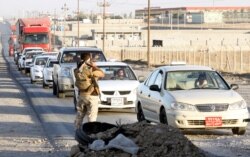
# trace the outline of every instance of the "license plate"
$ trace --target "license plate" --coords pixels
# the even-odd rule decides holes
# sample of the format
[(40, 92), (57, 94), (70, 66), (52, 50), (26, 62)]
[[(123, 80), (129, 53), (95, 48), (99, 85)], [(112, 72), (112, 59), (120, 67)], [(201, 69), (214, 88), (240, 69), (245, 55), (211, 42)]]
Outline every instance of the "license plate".
[(111, 106), (122, 106), (124, 103), (123, 98), (111, 98)]
[(222, 126), (222, 117), (206, 117), (205, 120), (205, 126), (208, 127), (213, 127)]

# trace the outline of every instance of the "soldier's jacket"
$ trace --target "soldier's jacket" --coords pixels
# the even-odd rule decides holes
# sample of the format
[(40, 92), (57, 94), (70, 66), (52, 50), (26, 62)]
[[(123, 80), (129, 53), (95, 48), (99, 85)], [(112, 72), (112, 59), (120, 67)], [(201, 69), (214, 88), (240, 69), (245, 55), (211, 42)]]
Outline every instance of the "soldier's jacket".
[(89, 66), (84, 66), (81, 72), (77, 67), (74, 71), (74, 73), (76, 80), (75, 84), (76, 86), (79, 90), (81, 95), (99, 95), (99, 88), (97, 83), (97, 79), (104, 74), (103, 73), (100, 68), (98, 68), (93, 71), (92, 68), (87, 67)]

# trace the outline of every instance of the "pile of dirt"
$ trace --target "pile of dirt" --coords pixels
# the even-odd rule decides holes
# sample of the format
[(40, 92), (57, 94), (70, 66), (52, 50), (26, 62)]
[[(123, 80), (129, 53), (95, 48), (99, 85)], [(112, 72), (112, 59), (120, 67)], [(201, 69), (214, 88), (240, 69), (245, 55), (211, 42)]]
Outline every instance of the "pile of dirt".
[(121, 150), (113, 148), (111, 149), (107, 149), (99, 151), (94, 151), (89, 149), (88, 145), (83, 144), (79, 144), (72, 147), (71, 152), (71, 157), (120, 157), (120, 156), (125, 157), (130, 157), (134, 156), (141, 157), (158, 157), (162, 156), (167, 157), (179, 156), (194, 157), (192, 156), (198, 157), (202, 157), (206, 156), (206, 154), (185, 137), (179, 130), (170, 126), (165, 125), (161, 124), (156, 125), (150, 124), (146, 122), (138, 122), (136, 123), (123, 125), (109, 129), (109, 130), (95, 134), (88, 135), (93, 139), (101, 139), (107, 142), (107, 139), (112, 139), (118, 134), (122, 134), (128, 138), (135, 142), (135, 144), (139, 147), (139, 151), (136, 155), (132, 155)]

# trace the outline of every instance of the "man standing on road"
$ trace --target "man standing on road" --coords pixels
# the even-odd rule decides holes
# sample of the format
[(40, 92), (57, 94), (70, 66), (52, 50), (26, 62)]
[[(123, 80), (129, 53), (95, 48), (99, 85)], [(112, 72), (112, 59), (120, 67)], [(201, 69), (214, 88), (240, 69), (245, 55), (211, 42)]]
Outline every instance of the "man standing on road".
[(97, 117), (98, 109), (99, 94), (99, 87), (97, 83), (97, 79), (104, 77), (104, 72), (100, 69), (97, 67), (95, 63), (91, 62), (91, 57), (90, 53), (85, 53), (81, 55), (81, 60), (82, 60), (79, 64), (78, 62), (77, 68), (74, 70), (74, 74), (76, 79), (76, 84), (75, 82), (76, 88), (77, 86), (79, 90), (79, 94), (77, 106), (77, 113), (75, 121), (75, 126), (78, 130), (81, 126), (85, 115), (87, 115), (87, 121), (90, 122), (96, 121)]

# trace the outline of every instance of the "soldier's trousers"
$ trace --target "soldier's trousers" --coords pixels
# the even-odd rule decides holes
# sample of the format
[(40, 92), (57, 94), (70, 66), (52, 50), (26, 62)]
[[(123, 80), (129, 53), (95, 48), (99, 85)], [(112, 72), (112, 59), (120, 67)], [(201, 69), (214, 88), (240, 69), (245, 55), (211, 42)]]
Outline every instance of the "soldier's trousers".
[(77, 130), (78, 127), (79, 129), (82, 124), (83, 120), (86, 114), (87, 118), (87, 121), (90, 122), (96, 121), (98, 112), (98, 105), (99, 97), (100, 96), (84, 95), (85, 96), (79, 95), (78, 99), (77, 108), (77, 112), (75, 122), (75, 126)]

